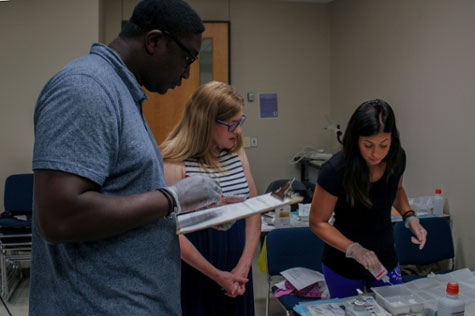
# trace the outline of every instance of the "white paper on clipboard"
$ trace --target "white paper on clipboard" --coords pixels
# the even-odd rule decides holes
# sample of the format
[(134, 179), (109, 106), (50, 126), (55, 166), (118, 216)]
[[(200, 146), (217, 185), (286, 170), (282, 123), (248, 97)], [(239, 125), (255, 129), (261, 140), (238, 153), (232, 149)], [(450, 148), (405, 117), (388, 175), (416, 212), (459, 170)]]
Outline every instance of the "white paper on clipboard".
[(176, 219), (177, 228), (176, 230), (177, 234), (187, 233), (211, 227), (250, 216), (251, 215), (270, 211), (278, 207), (289, 204), (294, 204), (302, 201), (304, 199), (300, 196), (289, 198), (282, 200), (271, 195), (271, 193), (265, 194), (250, 198), (242, 202), (234, 203), (221, 206), (178, 215)]

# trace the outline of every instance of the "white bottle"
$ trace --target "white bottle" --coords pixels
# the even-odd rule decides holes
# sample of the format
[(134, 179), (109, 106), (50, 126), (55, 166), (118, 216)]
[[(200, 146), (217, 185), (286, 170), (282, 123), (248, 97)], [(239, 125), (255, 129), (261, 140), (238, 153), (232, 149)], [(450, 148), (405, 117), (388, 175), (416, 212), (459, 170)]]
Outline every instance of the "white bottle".
[(442, 195), (440, 194), (442, 193), (441, 189), (436, 189), (435, 191), (435, 195), (433, 198), (433, 208), (432, 215), (435, 216), (440, 217), (443, 215), (444, 199)]
[(440, 299), (438, 305), (438, 316), (463, 316), (465, 309), (465, 302), (458, 297), (459, 287), (458, 283), (454, 282), (448, 282), (446, 290), (446, 296)]
[(380, 269), (377, 271), (375, 271), (371, 269), (369, 270), (370, 272), (377, 280), (381, 280), (385, 283), (391, 284), (390, 283), (390, 281), (387, 269), (380, 263)]

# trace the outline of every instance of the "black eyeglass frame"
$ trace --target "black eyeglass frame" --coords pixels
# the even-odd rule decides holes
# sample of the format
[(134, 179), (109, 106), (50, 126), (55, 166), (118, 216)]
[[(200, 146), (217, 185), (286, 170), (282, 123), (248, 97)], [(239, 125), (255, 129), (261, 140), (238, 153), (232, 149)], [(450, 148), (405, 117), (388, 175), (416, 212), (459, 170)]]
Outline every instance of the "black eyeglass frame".
[(165, 30), (162, 30), (162, 33), (170, 38), (183, 50), (189, 55), (185, 57), (186, 66), (185, 68), (189, 66), (197, 59), (198, 55), (193, 54), (186, 46), (171, 33)]
[(238, 121), (237, 121), (230, 123), (225, 122), (220, 120), (216, 120), (217, 123), (222, 125), (227, 126), (228, 131), (230, 132), (234, 132), (238, 126), (242, 126), (242, 125), (245, 121), (247, 117), (248, 116), (244, 113), (243, 112), (241, 119)]

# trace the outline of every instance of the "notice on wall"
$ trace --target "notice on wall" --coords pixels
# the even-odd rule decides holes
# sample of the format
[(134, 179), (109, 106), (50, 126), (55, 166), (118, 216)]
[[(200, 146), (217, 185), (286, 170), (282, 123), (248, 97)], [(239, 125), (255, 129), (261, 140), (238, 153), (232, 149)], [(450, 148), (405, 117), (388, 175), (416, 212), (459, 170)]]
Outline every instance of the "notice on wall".
[(277, 93), (260, 93), (259, 96), (259, 118), (278, 118), (278, 110)]

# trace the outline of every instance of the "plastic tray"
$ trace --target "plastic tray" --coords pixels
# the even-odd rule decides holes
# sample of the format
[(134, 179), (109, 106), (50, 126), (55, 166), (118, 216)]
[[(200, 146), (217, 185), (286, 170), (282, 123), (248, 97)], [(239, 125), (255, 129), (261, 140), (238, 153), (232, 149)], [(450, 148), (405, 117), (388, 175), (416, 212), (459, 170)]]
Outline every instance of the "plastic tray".
[(376, 301), (382, 306), (388, 310), (391, 314), (395, 315), (413, 313), (419, 313), (423, 311), (424, 307), (424, 303), (423, 299), (403, 286), (399, 285), (395, 285), (393, 286), (387, 286), (371, 288), (376, 295)]

